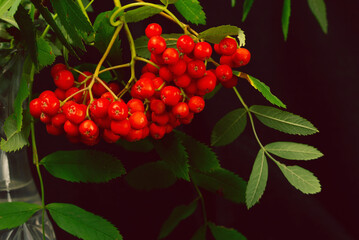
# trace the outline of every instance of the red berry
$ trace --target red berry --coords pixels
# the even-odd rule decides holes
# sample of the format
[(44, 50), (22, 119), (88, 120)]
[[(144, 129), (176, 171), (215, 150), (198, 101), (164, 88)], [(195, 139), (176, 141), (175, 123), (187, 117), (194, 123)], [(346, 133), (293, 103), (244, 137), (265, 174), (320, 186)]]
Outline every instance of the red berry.
[(234, 75), (233, 74), (232, 78), (227, 81), (223, 82), (221, 82), (222, 86), (226, 88), (231, 88), (237, 85), (238, 81), (238, 77)]
[(31, 99), (29, 106), (29, 110), (31, 115), (35, 118), (39, 118), (42, 112), (41, 105), (41, 100), (40, 98), (36, 98), (32, 100)]
[(63, 126), (67, 119), (66, 118), (65, 114), (63, 113), (59, 113), (57, 114), (51, 118), (51, 122), (53, 126), (58, 127), (63, 127)]
[(140, 78), (148, 78), (152, 79), (156, 78), (156, 75), (154, 73), (150, 72), (146, 72), (142, 74)]
[(97, 118), (93, 117), (92, 119), (93, 119), (96, 124), (97, 124), (99, 128), (106, 129), (110, 129), (111, 121), (112, 120), (108, 117), (101, 118)]
[(147, 126), (148, 122), (147, 118), (144, 112), (134, 112), (129, 118), (130, 123), (132, 128), (135, 129), (141, 129)]
[(177, 47), (180, 52), (187, 54), (191, 53), (193, 51), (195, 44), (193, 40), (190, 36), (186, 35), (183, 35), (179, 37), (177, 41)]
[(186, 94), (191, 96), (195, 94), (197, 91), (197, 86), (196, 81), (191, 81), (191, 82), (184, 90)]
[(169, 69), (174, 75), (179, 76), (185, 73), (187, 68), (187, 64), (183, 59), (179, 59), (176, 63), (168, 66)]
[(152, 23), (148, 25), (145, 30), (145, 35), (149, 38), (150, 38), (154, 36), (158, 36), (162, 34), (162, 28), (159, 24), (155, 23)]
[(141, 100), (134, 98), (130, 100), (127, 103), (129, 113), (131, 113), (131, 114), (135, 112), (144, 112), (145, 110), (145, 108), (143, 102)]
[(194, 115), (194, 114), (195, 113), (191, 112), (185, 117), (180, 119), (180, 122), (183, 124), (190, 124), (192, 122)]
[(204, 60), (210, 58), (212, 53), (212, 48), (210, 44), (206, 42), (199, 42), (195, 44), (193, 52), (195, 58), (196, 58), (200, 60)]
[(166, 105), (173, 106), (177, 104), (181, 99), (182, 98), (181, 93), (181, 92), (177, 87), (171, 86), (165, 86), (161, 91), (161, 99)]
[(63, 109), (67, 119), (76, 124), (79, 124), (85, 120), (86, 116), (86, 109), (87, 109), (86, 105), (82, 104), (78, 104), (74, 102), (70, 101), (72, 102), (64, 108)]
[(108, 115), (110, 118), (110, 119), (119, 121), (122, 120), (126, 119), (128, 115), (128, 108), (126, 104), (123, 100), (119, 100), (110, 104), (108, 108)]
[(50, 116), (47, 114), (43, 112), (40, 114), (40, 118), (39, 116), (40, 121), (46, 124), (51, 123), (51, 116)]
[(250, 52), (245, 48), (238, 48), (234, 54), (232, 55), (232, 59), (236, 66), (236, 67), (240, 67), (245, 65), (249, 63), (251, 56)]
[(67, 120), (64, 124), (64, 130), (68, 136), (73, 136), (71, 137), (79, 136), (79, 130), (78, 125), (71, 122), (72, 121)]
[(105, 141), (109, 143), (114, 143), (118, 141), (121, 137), (121, 136), (116, 134), (110, 130), (109, 129), (105, 129), (103, 130), (103, 134), (102, 136)]
[(97, 125), (91, 120), (84, 120), (79, 126), (79, 131), (81, 135), (82, 136), (83, 136), (90, 139), (95, 139), (98, 137), (99, 133), (99, 129)]
[(182, 118), (186, 117), (189, 113), (189, 108), (187, 104), (188, 103), (182, 102), (179, 103), (174, 106), (173, 105), (172, 111), (173, 115), (177, 118)]
[(164, 80), (168, 82), (172, 81), (173, 79), (173, 74), (167, 66), (164, 66), (160, 68), (159, 71), (159, 76)]
[(191, 78), (188, 74), (184, 74), (180, 76), (179, 76), (174, 79), (175, 85), (179, 87), (186, 88), (191, 82)]
[(117, 121), (111, 121), (110, 128), (114, 133), (122, 136), (126, 136), (129, 132), (131, 128), (131, 125), (128, 119), (123, 119), (125, 120)]
[(78, 78), (78, 82), (80, 82), (80, 83), (86, 80), (87, 79), (86, 85), (87, 84), (89, 84), (91, 80), (92, 73), (87, 71), (86, 71), (81, 74), (79, 74)]
[(106, 88), (99, 82), (95, 82), (92, 87), (92, 89), (91, 89), (94, 96), (98, 98), (99, 97), (103, 94), (107, 92)]
[(143, 99), (150, 98), (155, 93), (155, 89), (152, 80), (148, 78), (140, 78), (133, 86), (134, 92), (136, 97)]
[(119, 94), (121, 90), (120, 86), (118, 82), (112, 82), (108, 83), (108, 86), (112, 92), (116, 95), (117, 95)]
[(212, 91), (213, 91), (216, 86), (216, 78), (210, 75), (206, 75), (197, 81), (197, 88), (200, 95), (203, 95), (208, 93)]
[(66, 98), (66, 91), (59, 88), (56, 88), (54, 92), (56, 97), (61, 101), (65, 100)]
[(225, 38), (221, 40), (219, 44), (219, 49), (222, 55), (226, 55), (229, 56), (235, 53), (237, 48), (237, 41), (235, 39), (229, 38)]
[(165, 112), (166, 108), (166, 106), (163, 101), (162, 101), (158, 99), (152, 99), (150, 102), (150, 107), (151, 111), (155, 113), (156, 114), (163, 114)]
[(164, 50), (165, 52), (166, 46), (166, 42), (164, 38), (160, 36), (154, 36), (149, 39), (147, 47), (150, 52), (156, 54), (161, 54)]
[(203, 76), (206, 70), (206, 67), (203, 61), (199, 60), (196, 60), (189, 62), (187, 66), (187, 71), (189, 75), (193, 78), (199, 78)]
[(143, 129), (130, 129), (129, 133), (125, 136), (125, 139), (130, 142), (133, 142), (141, 140), (143, 137)]
[(222, 53), (219, 47), (219, 44), (214, 44), (214, 51), (218, 54), (222, 55)]
[(101, 96), (101, 98), (105, 98), (109, 100), (110, 102), (114, 102), (115, 100), (114, 96), (109, 92), (105, 92), (107, 93), (103, 93)]
[(111, 104), (109, 100), (106, 98), (101, 98), (94, 100), (90, 105), (90, 109), (91, 115), (95, 117), (96, 118), (103, 118), (107, 116), (108, 112), (109, 105)]
[(198, 96), (194, 96), (189, 99), (188, 104), (189, 108), (192, 112), (197, 113), (201, 112), (204, 108), (205, 104), (205, 102), (203, 98)]
[(60, 128), (56, 127), (51, 124), (46, 124), (46, 129), (48, 133), (48, 134), (52, 135), (57, 136), (61, 135), (63, 132), (62, 128)]
[(57, 73), (58, 72), (62, 70), (66, 70), (67, 68), (65, 64), (60, 63), (56, 64), (51, 68), (51, 75), (54, 79)]
[(147, 70), (147, 72), (150, 72), (156, 74), (159, 72), (159, 69), (153, 65), (149, 63), (148, 62), (145, 66)]
[(152, 122), (156, 123), (157, 124), (162, 126), (167, 124), (169, 121), (169, 114), (166, 112), (165, 112), (162, 114), (157, 114), (153, 112), (152, 112), (151, 116)]
[(155, 92), (154, 97), (159, 98), (160, 98), (160, 92), (162, 88), (166, 85), (164, 81), (161, 77), (156, 77), (158, 78), (153, 79), (153, 83), (155, 90)]
[(166, 48), (162, 54), (162, 58), (165, 64), (173, 64), (177, 63), (179, 59), (179, 55), (178, 51), (174, 48)]
[[(46, 94), (41, 94), (39, 98), (41, 99), (41, 110), (45, 113), (51, 116), (55, 115), (58, 111), (60, 108), (60, 102), (57, 98), (53, 92)], [(47, 92), (51, 92), (49, 91), (44, 91)]]
[(80, 90), (76, 87), (71, 87), (70, 89), (66, 90), (65, 95), (66, 99), (67, 98), (74, 94), (75, 94), (75, 95), (71, 98), (71, 100), (76, 102), (79, 103), (81, 102), (83, 94), (83, 92), (81, 92), (77, 94), (76, 94), (75, 93), (79, 91)]
[(224, 82), (227, 81), (232, 78), (233, 75), (231, 67), (227, 65), (218, 65), (215, 71), (216, 76), (220, 82)]
[(220, 64), (223, 65), (227, 65), (231, 67), (231, 68), (235, 67), (234, 63), (232, 59), (232, 56), (228, 56), (224, 55), (220, 57)]
[(159, 139), (163, 138), (166, 133), (166, 127), (164, 126), (158, 126), (157, 124), (153, 123), (152, 122), (149, 128), (151, 137), (155, 139)]
[(162, 58), (162, 54), (157, 54), (151, 53), (151, 59), (150, 57), (151, 61), (152, 61), (158, 65), (163, 65), (164, 63), (163, 59)]
[(74, 83), (74, 77), (72, 73), (70, 71), (66, 70), (59, 70), (55, 76), (54, 81), (54, 82), (57, 87), (63, 90), (66, 90), (72, 87)]

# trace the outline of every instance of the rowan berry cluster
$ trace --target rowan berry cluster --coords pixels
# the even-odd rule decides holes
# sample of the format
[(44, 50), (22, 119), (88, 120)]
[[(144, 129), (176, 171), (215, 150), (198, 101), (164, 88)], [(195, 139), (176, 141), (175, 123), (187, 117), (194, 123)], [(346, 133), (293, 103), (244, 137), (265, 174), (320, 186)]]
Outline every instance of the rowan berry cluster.
[[(45, 91), (30, 102), (30, 113), (44, 123), (49, 134), (56, 135), (65, 134), (71, 142), (82, 142), (88, 145), (93, 145), (99, 142), (100, 136), (107, 142), (112, 143), (121, 138), (131, 141), (136, 141), (150, 136), (155, 139), (161, 139), (174, 128), (182, 124), (190, 124), (195, 114), (201, 112), (205, 107), (204, 95), (213, 91), (218, 83), (228, 88), (237, 85), (238, 78), (232, 74), (232, 68), (242, 66), (248, 63), (250, 58), (250, 52), (243, 48), (238, 48), (236, 40), (229, 38), (225, 38), (218, 44), (214, 44), (215, 51), (221, 55), (220, 62), (216, 69), (207, 69), (206, 63), (212, 54), (212, 46), (206, 42), (195, 42), (191, 36), (187, 35), (180, 36), (177, 41), (177, 49), (167, 47), (166, 40), (161, 36), (162, 32), (161, 26), (155, 22), (147, 26), (145, 33), (148, 38), (148, 48), (152, 57), (142, 69), (141, 75), (136, 82), (131, 82), (121, 91), (119, 84), (115, 82), (106, 83), (89, 72), (82, 72), (76, 82), (72, 73), (64, 64), (55, 64), (50, 71), (54, 82), (57, 87), (55, 91)], [(128, 89), (131, 97), (127, 102), (122, 98), (124, 93)]]

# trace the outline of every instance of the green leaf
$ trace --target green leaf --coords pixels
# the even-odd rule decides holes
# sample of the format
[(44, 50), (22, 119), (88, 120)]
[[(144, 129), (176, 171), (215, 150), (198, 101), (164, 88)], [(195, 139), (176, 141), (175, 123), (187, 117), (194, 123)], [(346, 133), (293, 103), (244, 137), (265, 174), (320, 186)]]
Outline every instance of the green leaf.
[(154, 146), (152, 142), (146, 138), (139, 141), (134, 142), (130, 142), (126, 140), (121, 139), (116, 142), (116, 144), (120, 145), (123, 148), (129, 151), (141, 152), (146, 153), (152, 151), (154, 148)]
[(275, 161), (275, 162), (289, 182), (292, 185), (297, 189), (306, 194), (313, 194), (317, 193), (321, 191), (321, 186), (318, 179), (313, 174), (313, 173), (301, 167), (295, 165), (293, 166), (287, 166), (277, 161)]
[(285, 133), (291, 134), (304, 135), (308, 135), (313, 134), (319, 132), (309, 121), (299, 116), (292, 113), (288, 112), (272, 107), (266, 106), (255, 105), (250, 107), (250, 111), (256, 115), (260, 122), (267, 126)]
[(173, 4), (177, 2), (179, 0), (160, 0), (164, 5)]
[(31, 216), (39, 210), (42, 209), (40, 205), (23, 202), (3, 202), (5, 203), (0, 203), (0, 230), (9, 229), (17, 227), (21, 225), (31, 218)]
[(51, 3), (55, 11), (57, 12), (62, 25), (63, 25), (72, 41), (74, 45), (84, 50), (85, 50), (82, 40), (82, 34), (89, 34), (93, 32), (93, 28), (92, 28), (91, 24), (83, 13), (78, 5), (74, 1), (70, 0), (52, 0)]
[(191, 240), (206, 240), (206, 225), (202, 225), (195, 233), (192, 237)]
[(284, 0), (282, 14), (282, 29), (285, 41), (287, 40), (289, 25), (289, 21), (291, 13), (291, 0)]
[[(151, 54), (148, 50), (147, 46), (148, 42), (149, 39), (145, 36), (142, 36), (134, 40), (135, 44), (135, 47), (137, 55), (144, 58), (150, 59), (151, 55)], [(175, 34), (161, 34), (161, 35), (166, 41), (167, 48), (173, 48), (177, 49), (177, 44), (176, 46), (177, 40), (183, 34), (179, 34), (173, 33)]]
[(21, 0), (15, 0), (12, 5), (10, 9), (9, 10), (7, 15), (9, 16), (13, 16), (17, 10), (21, 2)]
[(24, 42), (28, 49), (33, 62), (37, 65), (37, 56), (36, 33), (35, 27), (33, 23), (33, 22), (28, 13), (22, 5), (19, 5), (19, 6), (14, 16), (15, 19), (20, 29), (21, 38), (25, 41)]
[[(101, 52), (105, 52), (112, 37), (115, 31), (115, 27), (111, 25), (110, 20), (109, 20), (113, 12), (117, 10), (117, 8), (116, 8), (111, 11), (102, 12), (97, 16), (93, 26), (95, 31), (95, 42), (94, 46)], [(109, 59), (114, 62), (120, 62), (122, 59), (121, 41), (120, 41), (119, 37), (117, 37), (109, 53)]]
[(181, 141), (172, 134), (168, 135), (160, 141), (154, 141), (155, 150), (159, 155), (163, 161), (165, 161), (176, 176), (190, 182), (189, 173), (188, 155)]
[(236, 230), (232, 228), (227, 228), (222, 226), (218, 226), (211, 222), (209, 222), (208, 225), (211, 232), (216, 240), (246, 240), (247, 238)]
[(159, 235), (159, 239), (162, 239), (169, 235), (181, 221), (187, 218), (193, 214), (197, 207), (197, 201), (194, 201), (188, 205), (181, 205), (174, 208), (172, 212), (168, 218), (164, 223), (161, 228), (161, 230)]
[(321, 27), (323, 32), (326, 33), (328, 32), (328, 23), (326, 11), (326, 6), (324, 0), (308, 0), (308, 4), (311, 11), (316, 18)]
[(178, 0), (175, 4), (175, 6), (178, 12), (188, 21), (192, 23), (197, 25), (200, 24), (205, 25), (206, 23), (206, 16), (199, 1), (197, 0)]
[(223, 146), (228, 144), (232, 142), (239, 137), (240, 134), (244, 131), (247, 121), (246, 109), (240, 108), (228, 113), (217, 122), (212, 131), (211, 136), (211, 146)]
[(58, 226), (67, 232), (79, 238), (86, 240), (121, 240), (123, 239), (117, 228), (113, 226), (110, 222), (103, 218), (74, 205), (70, 204), (60, 203), (52, 203), (45, 206), (50, 211), (51, 216)]
[(144, 6), (125, 12), (125, 18), (128, 23), (137, 22), (138, 22), (153, 16), (163, 11), (159, 9), (149, 6)]
[(175, 133), (177, 137), (179, 137), (187, 152), (188, 153), (190, 166), (200, 171), (205, 172), (209, 172), (214, 170), (220, 168), (220, 164), (215, 152), (213, 152), (211, 148), (204, 144), (196, 140), (192, 137), (184, 133), (177, 130), (174, 130)]
[(57, 24), (53, 18), (52, 14), (50, 12), (47, 8), (43, 6), (41, 0), (31, 0), (31, 1), (35, 6), (38, 11), (39, 11), (46, 21), (51, 27), (56, 34), (56, 35), (61, 42), (66, 48), (69, 52), (71, 52), (74, 56), (78, 57), (78, 56), (62, 32), (60, 28)]
[(33, 75), (33, 64), (30, 58), (31, 57), (27, 57), (22, 65), (21, 60), (19, 61), (17, 68), (14, 73), (12, 81), (17, 82), (19, 82), (17, 78), (21, 78), (20, 83), (16, 97), (14, 101), (14, 112), (17, 122), (17, 131), (21, 131), (22, 126), (23, 122), (23, 102), (26, 100), (30, 93), (29, 91), (28, 82), (30, 82), (30, 79)]
[(323, 156), (323, 154), (315, 148), (311, 146), (304, 144), (292, 142), (275, 142), (265, 145), (265, 149), (269, 152), (278, 156), (285, 159), (294, 160), (311, 160), (319, 158)]
[(114, 178), (122, 176), (126, 172), (121, 162), (116, 158), (109, 154), (103, 152), (91, 150), (76, 150), (74, 151), (58, 151), (45, 156), (40, 163), (54, 176), (72, 182), (106, 182)]
[(254, 76), (247, 75), (247, 79), (253, 87), (257, 89), (260, 93), (261, 92), (264, 97), (271, 103), (280, 107), (286, 108), (286, 105), (279, 99), (274, 95), (271, 92), (269, 87), (265, 84), (259, 80), (253, 77)]
[(260, 149), (255, 160), (250, 177), (248, 183), (246, 191), (246, 204), (248, 209), (250, 208), (257, 203), (263, 194), (266, 187), (266, 185), (268, 177), (268, 164), (265, 155), (264, 150)]
[(12, 16), (13, 16), (17, 9), (21, 1), (19, 0), (2, 0), (0, 4), (0, 16), (6, 15), (11, 17)]
[(228, 170), (222, 168), (220, 169), (216, 169), (211, 172), (203, 173), (191, 170), (190, 174), (193, 182), (197, 185), (211, 192), (223, 194), (223, 197), (236, 203), (244, 203), (245, 200), (246, 182), (241, 178), (239, 176)]
[(168, 164), (163, 161), (158, 161), (156, 162), (152, 162), (144, 164), (134, 169), (126, 175), (126, 180), (130, 186), (136, 189), (141, 190), (150, 190), (157, 189), (166, 188), (172, 185), (177, 181), (176, 177), (171, 170), (168, 165)]
[(242, 22), (244, 22), (248, 14), (251, 9), (252, 6), (254, 2), (254, 0), (245, 0), (243, 4), (243, 11), (242, 18)]
[(230, 25), (220, 25), (222, 26), (213, 27), (206, 30), (200, 33), (199, 32), (198, 38), (206, 40), (207, 42), (214, 43), (212, 44), (218, 43), (224, 38), (227, 36), (236, 35), (234, 36), (239, 36), (240, 34), (244, 34), (244, 33), (241, 29), (236, 26)]
[(2, 138), (1, 140), (0, 147), (2, 151), (7, 152), (11, 152), (16, 151), (24, 147), (25, 146), (29, 145), (28, 139), (30, 131), (30, 126), (29, 121), (28, 119), (24, 121), (23, 127), (21, 131), (17, 131), (17, 120), (14, 114), (12, 114), (5, 120), (4, 127), (4, 131), (7, 138), (7, 140), (6, 140)]
[(55, 60), (55, 55), (49, 42), (42, 38), (38, 38), (37, 40), (38, 54), (38, 60), (40, 67), (44, 67), (52, 64)]

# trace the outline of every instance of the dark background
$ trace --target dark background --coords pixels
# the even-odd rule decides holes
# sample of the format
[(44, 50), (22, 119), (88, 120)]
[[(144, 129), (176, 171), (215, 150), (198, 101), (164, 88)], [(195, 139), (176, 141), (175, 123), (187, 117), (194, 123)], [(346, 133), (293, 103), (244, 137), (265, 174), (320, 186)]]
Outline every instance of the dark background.
[[(242, 1), (238, 1), (237, 7), (231, 9), (230, 0), (225, 1), (201, 1), (207, 16), (207, 26), (192, 26), (199, 31), (214, 26), (225, 24), (237, 25), (245, 31), (247, 42), (246, 46), (252, 53), (251, 63), (242, 69), (269, 85), (273, 93), (287, 105), (287, 110), (310, 120), (319, 130), (319, 134), (303, 137), (289, 136), (262, 126), (256, 121), (258, 134), (264, 144), (274, 141), (295, 141), (312, 145), (322, 151), (325, 156), (315, 161), (301, 162), (295, 163), (311, 171), (320, 179), (322, 191), (315, 195), (305, 195), (293, 188), (274, 164), (269, 161), (269, 178), (266, 190), (259, 203), (249, 210), (243, 205), (234, 204), (216, 195), (203, 190), (209, 219), (217, 224), (237, 229), (249, 239), (315, 239), (338, 240), (359, 239), (358, 226), (359, 211), (357, 207), (359, 184), (358, 140), (359, 126), (358, 99), (357, 95), (359, 70), (358, 23), (358, 2), (346, 0), (338, 1), (326, 1), (329, 24), (328, 34), (324, 35), (307, 5), (307, 1), (292, 1), (292, 12), (288, 37), (288, 41), (284, 42), (281, 30), (281, 19), (282, 1), (255, 1), (246, 21), (241, 23)], [(72, 203), (106, 218), (116, 225), (126, 240), (149, 239), (156, 239), (162, 224), (175, 206), (190, 203), (196, 196), (193, 186), (183, 181), (179, 181), (169, 189), (146, 192), (141, 192), (130, 189), (123, 179), (117, 179), (105, 184), (73, 184), (55, 178), (44, 171), (46, 202), (63, 202)], [(215, 97), (207, 102), (206, 110), (197, 116), (191, 125), (186, 126), (183, 130), (205, 143), (209, 143), (210, 133), (215, 123), (229, 111), (240, 107), (240, 103), (232, 91), (223, 89)], [(230, 146), (214, 148), (221, 161), (222, 166), (235, 172), (248, 181), (252, 165), (259, 148), (248, 125), (246, 131)], [(101, 144), (95, 148), (111, 152), (121, 159), (128, 171), (139, 164), (158, 159), (154, 153), (142, 154), (125, 152), (113, 145)], [(42, 126), (38, 126), (40, 158), (56, 150), (75, 149), (72, 145), (57, 137), (49, 137)], [(190, 239), (196, 229), (203, 223), (200, 209), (192, 217), (181, 223), (167, 239)], [(239, 81), (238, 89), (248, 105), (260, 104), (271, 105), (245, 81)], [(160, 17), (152, 17), (151, 21), (161, 23), (165, 33), (181, 31), (174, 24), (169, 24)], [(142, 35), (146, 24), (129, 25), (135, 36)], [(96, 0), (93, 7), (99, 11), (110, 10), (113, 6)], [(42, 77), (37, 80), (35, 89), (41, 91), (49, 73), (45, 69)], [(55, 226), (58, 240), (76, 239)], [(84, 56), (84, 61), (97, 61), (99, 56), (91, 53)]]

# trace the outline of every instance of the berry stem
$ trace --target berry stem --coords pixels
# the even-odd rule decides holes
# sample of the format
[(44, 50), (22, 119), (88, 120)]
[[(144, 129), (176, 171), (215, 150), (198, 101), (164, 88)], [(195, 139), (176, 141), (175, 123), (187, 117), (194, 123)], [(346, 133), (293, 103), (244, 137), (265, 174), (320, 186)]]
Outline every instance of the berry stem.
[(135, 59), (136, 60), (142, 61), (146, 63), (148, 63), (152, 65), (158, 69), (160, 69), (160, 67), (156, 64), (154, 62), (150, 61), (147, 59), (140, 57), (136, 56)]
[(81, 10), (89, 22), (91, 23), (91, 22), (86, 11), (86, 8), (84, 6), (82, 2), (82, 0), (77, 0), (77, 2)]
[(105, 82), (98, 77), (96, 77), (96, 81), (98, 81), (107, 91), (111, 93), (111, 94), (115, 99), (116, 101), (117, 99), (117, 97), (115, 93), (109, 88)]
[(98, 74), (104, 73), (104, 72), (112, 70), (117, 69), (128, 67), (132, 66), (131, 65), (130, 63), (126, 63), (124, 64), (118, 65), (109, 67), (104, 69), (100, 71), (99, 72)]
[(81, 89), (78, 91), (72, 94), (63, 101), (60, 102), (60, 106), (62, 106), (73, 97), (78, 94), (85, 91), (89, 90), (89, 87), (84, 87), (86, 88)]

